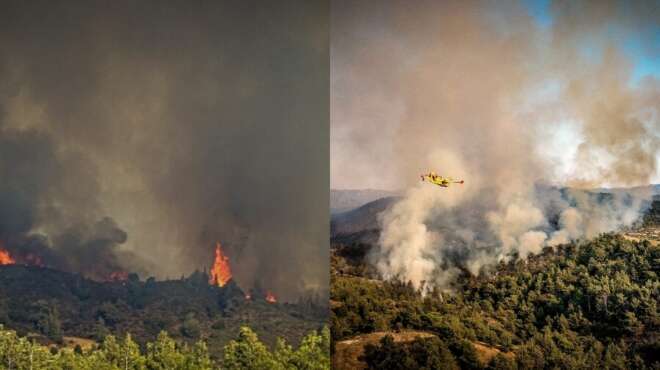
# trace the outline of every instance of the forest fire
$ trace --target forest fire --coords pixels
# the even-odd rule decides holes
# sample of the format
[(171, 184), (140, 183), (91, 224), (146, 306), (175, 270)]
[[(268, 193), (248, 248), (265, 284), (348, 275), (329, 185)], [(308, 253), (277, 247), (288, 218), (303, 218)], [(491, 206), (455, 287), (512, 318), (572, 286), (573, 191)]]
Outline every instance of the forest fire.
[(45, 267), (45, 265), (42, 260), (40, 256), (37, 255), (32, 253), (29, 253), (23, 257), (24, 260), (26, 264), (41, 267)]
[(0, 265), (8, 265), (13, 264), (16, 262), (15, 261), (11, 256), (8, 251), (4, 250), (5, 249), (0, 248)]
[(277, 300), (275, 296), (269, 291), (266, 294), (265, 300), (270, 303), (277, 303)]
[(209, 283), (216, 286), (222, 287), (226, 284), (231, 280), (232, 276), (228, 257), (222, 252), (221, 244), (217, 241), (215, 252), (215, 259), (212, 268), (211, 266)]
[(22, 264), (27, 265), (42, 267), (46, 266), (39, 255), (32, 253), (28, 253), (23, 255), (15, 256), (17, 255), (12, 256), (12, 255), (8, 250), (4, 249), (2, 243), (0, 243), (0, 265)]
[(114, 282), (119, 282), (128, 280), (128, 273), (124, 271), (115, 271), (111, 273), (110, 274), (107, 280), (107, 281)]

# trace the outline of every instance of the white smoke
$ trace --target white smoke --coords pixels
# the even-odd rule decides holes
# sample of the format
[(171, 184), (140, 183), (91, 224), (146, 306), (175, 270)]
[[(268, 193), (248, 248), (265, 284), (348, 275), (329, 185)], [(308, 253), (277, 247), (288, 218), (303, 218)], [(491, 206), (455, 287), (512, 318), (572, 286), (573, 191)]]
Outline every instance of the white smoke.
[[(401, 279), (412, 282), (415, 288), (448, 287), (462, 268), (475, 276), (499, 261), (507, 261), (515, 257), (524, 259), (531, 254), (539, 253), (545, 247), (551, 247), (584, 238), (591, 238), (599, 234), (632, 225), (639, 218), (645, 201), (650, 199), (642, 194), (613, 193), (603, 200), (601, 194), (579, 190), (567, 190), (563, 193), (552, 189), (540, 188), (522, 196), (494, 201), (488, 187), (470, 192), (460, 188), (439, 189), (427, 184), (421, 184), (408, 190), (404, 197), (390, 209), (380, 215), (381, 233), (377, 250), (371, 258), (384, 279)], [(554, 226), (551, 217), (556, 217)]]

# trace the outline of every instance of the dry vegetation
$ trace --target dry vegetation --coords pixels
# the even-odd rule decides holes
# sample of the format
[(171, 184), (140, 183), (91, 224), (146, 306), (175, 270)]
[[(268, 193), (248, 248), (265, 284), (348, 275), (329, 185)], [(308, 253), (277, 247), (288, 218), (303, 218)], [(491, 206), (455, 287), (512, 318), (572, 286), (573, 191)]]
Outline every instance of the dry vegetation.
[(410, 342), (418, 338), (425, 338), (434, 337), (435, 335), (427, 332), (412, 330), (405, 330), (400, 332), (389, 331), (377, 332), (355, 336), (349, 339), (342, 340), (335, 343), (335, 351), (333, 357), (333, 369), (340, 370), (365, 369), (366, 365), (360, 358), (364, 353), (364, 349), (367, 344), (376, 345), (385, 335), (391, 335), (396, 343), (401, 343)]

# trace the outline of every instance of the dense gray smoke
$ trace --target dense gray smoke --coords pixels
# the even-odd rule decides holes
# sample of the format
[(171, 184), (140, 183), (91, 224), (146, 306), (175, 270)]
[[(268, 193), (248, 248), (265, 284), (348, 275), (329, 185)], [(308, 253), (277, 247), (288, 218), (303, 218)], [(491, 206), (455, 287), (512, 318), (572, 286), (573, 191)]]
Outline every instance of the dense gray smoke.
[(99, 1), (61, 2), (18, 1), (3, 2), (0, 25), (0, 241), (18, 255), (25, 254), (30, 244), (49, 264), (101, 278), (114, 270), (135, 271), (160, 277), (173, 277), (210, 267), (216, 241), (221, 242), (230, 260), (236, 282), (247, 289), (258, 283), (286, 301), (309, 289), (327, 290), (328, 190), (328, 4), (323, 1), (291, 1), (279, 2), (215, 2)]
[[(381, 215), (382, 234), (373, 261), (384, 278), (399, 277), (421, 286), (424, 281), (446, 286), (462, 267), (475, 274), (512, 255), (524, 257), (543, 248), (632, 224), (650, 194), (642, 192), (631, 195), (615, 194), (605, 200), (578, 189), (586, 187), (647, 185), (656, 173), (660, 142), (660, 82), (652, 76), (632, 83), (632, 64), (617, 40), (635, 36), (644, 51), (657, 58), (659, 49), (653, 44), (660, 16), (654, 3), (560, 1), (552, 4), (552, 23), (544, 29), (536, 24), (521, 4), (513, 2), (430, 1), (410, 2), (361, 2), (357, 5), (339, 0), (333, 8), (332, 59), (332, 176), (334, 187), (355, 186), (408, 189), (403, 200)], [(419, 183), (419, 173), (430, 170), (467, 181), (464, 185), (444, 189)], [(561, 170), (550, 153), (571, 154), (571, 168)], [(565, 139), (564, 132), (572, 132), (571, 140)], [(574, 190), (557, 190), (566, 184)], [(568, 147), (578, 138), (577, 147)]]

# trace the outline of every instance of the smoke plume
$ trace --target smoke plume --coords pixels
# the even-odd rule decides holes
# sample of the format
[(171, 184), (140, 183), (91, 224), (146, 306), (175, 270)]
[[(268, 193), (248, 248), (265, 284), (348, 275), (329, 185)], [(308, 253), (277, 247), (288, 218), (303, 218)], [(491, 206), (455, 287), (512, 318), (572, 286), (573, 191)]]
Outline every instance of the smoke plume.
[(237, 283), (247, 290), (258, 282), (285, 300), (293, 299), (306, 289), (327, 290), (328, 111), (328, 30), (326, 2), (292, 1), (278, 2), (232, 2), (85, 1), (60, 3), (33, 1), (5, 1), (0, 21), (0, 238), (18, 253), (38, 239), (42, 255), (53, 252), (58, 258), (48, 264), (95, 276), (116, 268), (162, 278), (179, 276), (210, 267), (216, 242), (221, 242), (229, 257)]
[[(632, 82), (633, 64), (619, 40), (633, 37), (653, 59), (659, 57), (654, 39), (659, 22), (656, 4), (646, 3), (559, 1), (551, 4), (551, 25), (538, 25), (521, 4), (510, 2), (433, 1), (407, 2), (337, 2), (333, 9), (332, 58), (332, 178), (334, 187), (407, 188), (404, 199), (379, 216), (382, 231), (373, 262), (385, 278), (401, 277), (420, 287), (425, 282), (447, 286), (462, 268), (477, 274), (496, 262), (541, 251), (543, 247), (595, 235), (633, 223), (651, 193), (640, 191), (633, 194), (613, 193), (605, 199), (581, 189), (603, 186), (647, 185), (656, 174), (660, 142), (660, 82), (651, 76)], [(465, 180), (465, 184), (443, 189), (419, 183), (419, 173), (431, 171)]]

